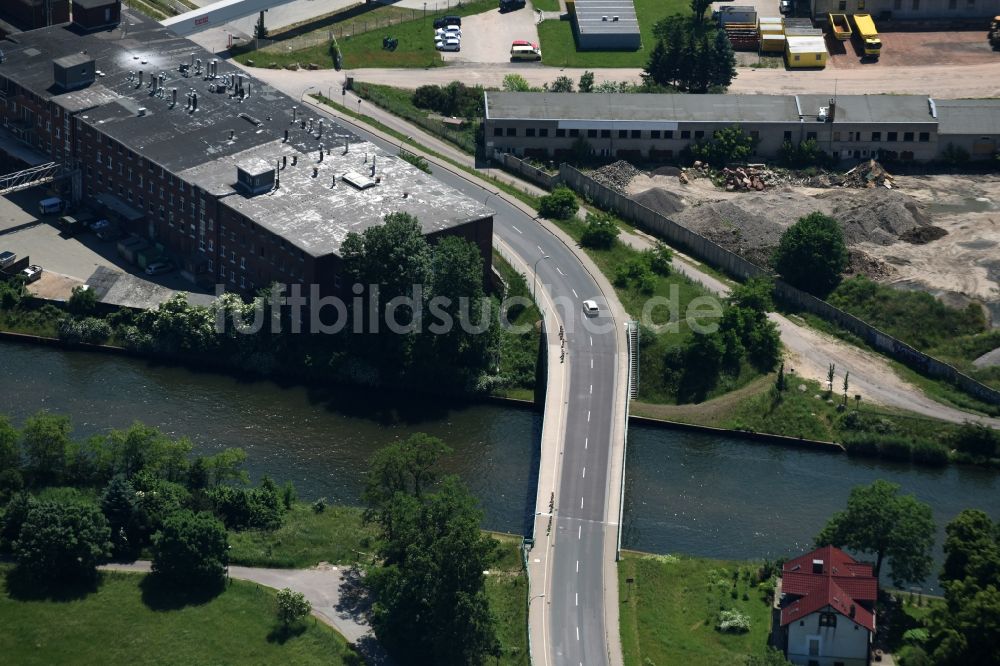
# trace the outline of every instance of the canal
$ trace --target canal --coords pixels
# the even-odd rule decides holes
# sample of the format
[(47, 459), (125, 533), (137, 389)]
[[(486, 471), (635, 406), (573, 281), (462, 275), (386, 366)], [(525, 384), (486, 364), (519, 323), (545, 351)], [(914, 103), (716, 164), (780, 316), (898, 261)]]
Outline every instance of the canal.
[[(134, 359), (0, 341), (0, 413), (10, 414), (17, 423), (40, 408), (71, 416), (77, 437), (82, 437), (141, 420), (175, 436), (189, 436), (198, 452), (206, 453), (237, 446), (246, 449), (252, 478), (266, 473), (278, 481), (293, 480), (304, 499), (324, 496), (333, 502), (357, 503), (366, 462), (376, 448), (415, 432), (427, 432), (444, 440), (454, 451), (445, 461), (449, 471), (461, 475), (482, 503), (487, 528), (522, 533), (533, 509), (541, 416), (532, 410), (496, 405), (449, 405), (441, 399), (408, 398), (367, 392), (311, 389), (158, 365)], [(966, 507), (981, 508), (1000, 521), (1000, 474), (957, 465), (939, 469), (855, 459), (817, 451), (756, 443), (734, 438), (635, 425), (630, 428), (623, 538), (626, 548), (724, 558), (772, 558), (804, 551), (831, 513), (843, 507), (851, 487), (883, 477), (932, 505), (939, 530), (937, 560), (945, 523)]]

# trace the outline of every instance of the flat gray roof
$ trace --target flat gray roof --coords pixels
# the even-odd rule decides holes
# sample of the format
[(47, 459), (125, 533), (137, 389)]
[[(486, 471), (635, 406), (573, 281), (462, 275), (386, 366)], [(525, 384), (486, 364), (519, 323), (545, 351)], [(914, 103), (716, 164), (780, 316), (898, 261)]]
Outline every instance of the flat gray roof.
[[(319, 113), (218, 59), (218, 79), (206, 79), (206, 64), (217, 57), (140, 14), (130, 14), (127, 34), (120, 29), (82, 34), (65, 24), (13, 35), (0, 42), (4, 55), (0, 75), (75, 114), (87, 125), (191, 184), (225, 197), (224, 201), (261, 226), (282, 236), (290, 243), (314, 255), (336, 252), (346, 233), (381, 223), (385, 213), (397, 210), (416, 214), (429, 233), (492, 215), (487, 208), (396, 157), (380, 152), (329, 117), (323, 118), (323, 131), (319, 137)], [(320, 171), (325, 176), (314, 181), (303, 165), (316, 160), (300, 156), (298, 168), (281, 171), (281, 188), (273, 195), (258, 195), (240, 203), (234, 189), (237, 162), (257, 157), (271, 164), (286, 155), (317, 155), (321, 142), (328, 152)], [(82, 57), (84, 51), (96, 61), (97, 81), (84, 89), (65, 93), (54, 86), (52, 60)], [(332, 169), (363, 171), (364, 151), (377, 156), (378, 169), (386, 176), (380, 185), (361, 191), (339, 183), (336, 191), (328, 190)], [(223, 86), (224, 75), (234, 79), (241, 75), (249, 95), (243, 98)], [(202, 60), (202, 74), (184, 76), (179, 67), (194, 58)], [(151, 77), (164, 73), (163, 96), (152, 95)], [(197, 111), (186, 110), (189, 90), (198, 93)], [(296, 120), (311, 119), (312, 127), (292, 122), (294, 106)], [(171, 105), (171, 87), (178, 90), (178, 104)], [(351, 145), (350, 153), (341, 159), (345, 141)], [(143, 71), (142, 85), (130, 73)]]
[[(784, 95), (676, 94), (525, 93), (487, 92), (486, 97), (486, 111), (488, 119), (581, 120), (707, 122), (782, 122), (797, 121), (801, 118), (815, 118), (820, 108), (830, 106), (831, 95)], [(892, 122), (935, 123), (928, 97), (915, 95), (841, 95), (836, 98), (835, 123), (887, 123)]]
[(1000, 99), (973, 99), (971, 100), (935, 100), (939, 119), (939, 134), (963, 134), (1000, 135)]
[(486, 112), (489, 119), (653, 121), (710, 122), (764, 122), (795, 121), (799, 119), (794, 97), (773, 95), (734, 95), (716, 94), (694, 95), (671, 94), (535, 93), (487, 92), (486, 97)]
[[(576, 0), (575, 6), (577, 27), (581, 34), (606, 34), (639, 33), (639, 28), (635, 8), (632, 0)], [(619, 17), (617, 21), (612, 20), (615, 16)], [(607, 16), (607, 20), (602, 19)]]
[[(914, 123), (935, 123), (928, 97), (919, 95), (837, 95), (834, 123), (877, 123), (881, 122)], [(820, 107), (829, 106), (832, 95), (797, 95), (804, 114), (815, 115)]]

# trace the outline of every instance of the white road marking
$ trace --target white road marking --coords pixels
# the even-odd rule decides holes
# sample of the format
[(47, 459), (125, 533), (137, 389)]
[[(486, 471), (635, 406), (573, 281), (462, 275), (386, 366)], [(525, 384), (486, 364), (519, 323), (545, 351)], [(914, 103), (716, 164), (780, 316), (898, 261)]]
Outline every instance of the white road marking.
[(579, 605), (578, 600), (578, 593), (575, 593), (575, 606), (577, 606)]
[(593, 346), (593, 340), (592, 336), (589, 337), (590, 343), (590, 345)]
[(587, 468), (583, 467), (582, 472), (582, 478), (585, 478), (586, 469)]
[(593, 386), (591, 383), (589, 390), (590, 394), (594, 393), (593, 392)]
[(591, 418), (591, 412), (592, 411), (588, 410), (588, 417), (587, 419), (588, 423), (590, 422)]
[(594, 360), (593, 357), (590, 361), (590, 366), (592, 370), (594, 366)]
[(556, 269), (557, 271), (560, 275), (565, 277), (565, 275), (557, 265)]
[(574, 295), (575, 298), (579, 298), (577, 293), (575, 289), (572, 289), (572, 291)]
[(589, 438), (588, 436), (586, 439), (585, 437), (585, 449), (587, 449), (588, 448)]
[(576, 630), (576, 635), (578, 642), (580, 639), (579, 628), (577, 625)]
[(577, 559), (576, 564), (576, 571), (578, 574), (579, 570), (579, 562)]
[(520, 229), (513, 225), (511, 225), (514, 230), (520, 234), (524, 233), (520, 230)]
[[(581, 497), (580, 508), (582, 509), (583, 507), (584, 499), (585, 498)], [(582, 530), (582, 525), (581, 528)]]
[(578, 526), (578, 539), (579, 541), (582, 537), (582, 524)]
[(541, 252), (540, 253), (544, 254), (544, 252), (541, 247), (540, 245), (536, 245), (537, 249)]

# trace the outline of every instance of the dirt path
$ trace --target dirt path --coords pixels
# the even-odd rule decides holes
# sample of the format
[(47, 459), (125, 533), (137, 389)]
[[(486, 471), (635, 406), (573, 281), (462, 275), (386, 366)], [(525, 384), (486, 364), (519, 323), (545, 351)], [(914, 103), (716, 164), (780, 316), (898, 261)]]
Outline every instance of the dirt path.
[[(249, 581), (275, 589), (287, 588), (303, 593), (311, 604), (314, 615), (337, 631), (363, 655), (367, 663), (377, 666), (389, 666), (391, 662), (377, 643), (366, 617), (367, 605), (356, 601), (355, 591), (359, 589), (359, 579), (350, 569), (323, 564), (311, 569), (279, 569), (233, 566), (229, 566), (229, 576), (234, 579)], [(151, 569), (150, 561), (139, 561), (129, 564), (111, 564), (100, 567), (105, 570), (141, 573), (149, 573)]]

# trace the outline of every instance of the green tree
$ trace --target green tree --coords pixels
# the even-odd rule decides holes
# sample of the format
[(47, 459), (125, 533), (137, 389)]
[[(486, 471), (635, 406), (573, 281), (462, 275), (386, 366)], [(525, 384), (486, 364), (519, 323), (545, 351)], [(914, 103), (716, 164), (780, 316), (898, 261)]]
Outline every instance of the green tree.
[(19, 576), (37, 586), (47, 589), (60, 584), (91, 581), (95, 578), (97, 565), (104, 561), (110, 553), (109, 528), (107, 521), (96, 506), (72, 502), (60, 503), (47, 501), (31, 504), (13, 547)]
[(531, 86), (522, 75), (512, 73), (505, 76), (502, 82), (502, 89), (507, 92), (526, 92), (531, 91)]
[(246, 484), (249, 479), (247, 472), (243, 468), (247, 457), (245, 452), (240, 448), (227, 448), (214, 455), (204, 459), (204, 468), (210, 480), (210, 485), (215, 486), (228, 483)]
[(35, 503), (34, 499), (28, 492), (18, 492), (11, 497), (0, 516), (0, 553), (12, 553), (14, 544), (20, 533), (23, 524), (27, 517), (29, 511)]
[[(724, 91), (732, 82), (736, 75), (736, 59), (733, 47), (725, 31), (716, 30), (713, 43), (710, 53), (710, 73), (709, 77), (710, 87)], [(697, 2), (703, 0), (691, 0)]]
[(78, 285), (73, 288), (69, 299), (67, 303), (67, 307), (70, 312), (75, 315), (84, 315), (92, 313), (96, 309), (97, 299), (96, 294), (94, 290), (85, 285)]
[(20, 470), (21, 465), (20, 434), (13, 426), (7, 417), (0, 415), (0, 505), (5, 504), (12, 495), (20, 491), (23, 487), (23, 480)]
[(483, 572), (496, 561), (497, 542), (480, 531), (481, 512), (475, 507), (475, 500), (455, 477), (448, 477), (441, 482), (437, 492), (426, 495), (420, 500), (411, 495), (401, 504), (394, 523), (395, 537), (381, 551), (385, 564), (369, 573), (368, 580), (376, 598), (372, 611), (372, 624), (379, 639), (393, 655), (410, 663), (461, 664), (482, 664), (486, 656), (499, 656), (499, 642), (496, 635), (495, 619), (490, 611)]
[(736, 285), (731, 291), (729, 297), (729, 303), (734, 306), (745, 308), (761, 313), (765, 313), (774, 309), (773, 296), (774, 283), (768, 277), (754, 277), (741, 284)]
[(68, 417), (40, 411), (26, 420), (21, 432), (21, 445), (25, 461), (25, 470), (36, 485), (59, 482), (65, 470), (67, 452), (70, 442), (71, 425)]
[(561, 186), (554, 189), (552, 193), (541, 198), (539, 204), (539, 212), (542, 217), (549, 219), (565, 220), (571, 218), (575, 215), (578, 208), (578, 204), (574, 193), (569, 187)]
[(917, 500), (913, 495), (899, 495), (900, 485), (877, 479), (870, 486), (858, 486), (852, 489), (845, 510), (834, 514), (816, 538), (817, 547), (829, 544), (876, 556), (874, 573), (877, 578), (884, 560), (891, 561), (893, 583), (898, 586), (921, 581), (930, 574), (932, 560), (930, 552), (933, 545), (935, 529), (930, 506)]
[(124, 476), (119, 475), (114, 477), (107, 486), (101, 498), (101, 510), (109, 525), (112, 548), (112, 555), (117, 558), (126, 559), (134, 557), (142, 546), (136, 523), (136, 496), (134, 488)]
[(793, 285), (817, 296), (825, 297), (839, 282), (848, 262), (848, 254), (840, 224), (836, 220), (816, 211), (802, 218), (783, 233), (773, 257), (774, 267), (783, 278)]
[(569, 77), (565, 76), (559, 76), (554, 80), (552, 84), (548, 85), (547, 90), (550, 92), (573, 92), (574, 86), (573, 80)]
[(714, 131), (711, 139), (693, 144), (691, 149), (694, 157), (719, 165), (732, 162), (746, 161), (752, 156), (756, 143), (754, 138), (737, 125)]
[(613, 216), (607, 213), (587, 213), (585, 227), (581, 237), (581, 244), (585, 247), (601, 249), (609, 249), (614, 245), (619, 234), (620, 230)]
[(461, 237), (446, 237), (437, 242), (432, 251), (431, 270), (432, 296), (429, 309), (432, 319), (427, 329), (433, 334), (433, 350), (424, 356), (434, 359), (435, 366), (440, 366), (436, 359), (444, 358), (451, 359), (450, 365), (466, 368), (482, 368), (488, 358), (488, 349), (496, 341), (495, 330), (491, 327), (487, 329), (493, 309), (486, 309), (481, 305), (487, 302), (483, 285), (483, 261), (477, 246)]
[(661, 242), (657, 241), (653, 247), (642, 251), (650, 270), (654, 273), (661, 276), (670, 276), (672, 269), (673, 251), (667, 246)]
[(705, 15), (713, 0), (690, 0), (690, 6), (693, 18), (697, 21), (702, 21), (705, 19)]
[(212, 589), (222, 584), (228, 562), (228, 546), (226, 530), (222, 523), (207, 513), (194, 513), (185, 510), (176, 512), (167, 518), (162, 528), (153, 538), (152, 572), (157, 578), (170, 585), (185, 590)]
[(305, 597), (303, 593), (294, 591), (289, 588), (285, 588), (278, 591), (276, 595), (276, 612), (277, 618), (283, 627), (287, 628), (299, 622), (309, 615), (312, 609), (311, 604)]
[(942, 582), (948, 582), (962, 580), (970, 576), (987, 584), (1000, 583), (1000, 532), (1000, 525), (995, 524), (984, 511), (972, 509), (966, 509), (959, 513), (946, 527), (946, 538), (944, 544), (945, 560), (940, 578)]
[(580, 93), (589, 93), (594, 91), (594, 80), (595, 79), (594, 72), (587, 70), (581, 75), (578, 84), (578, 89)]

